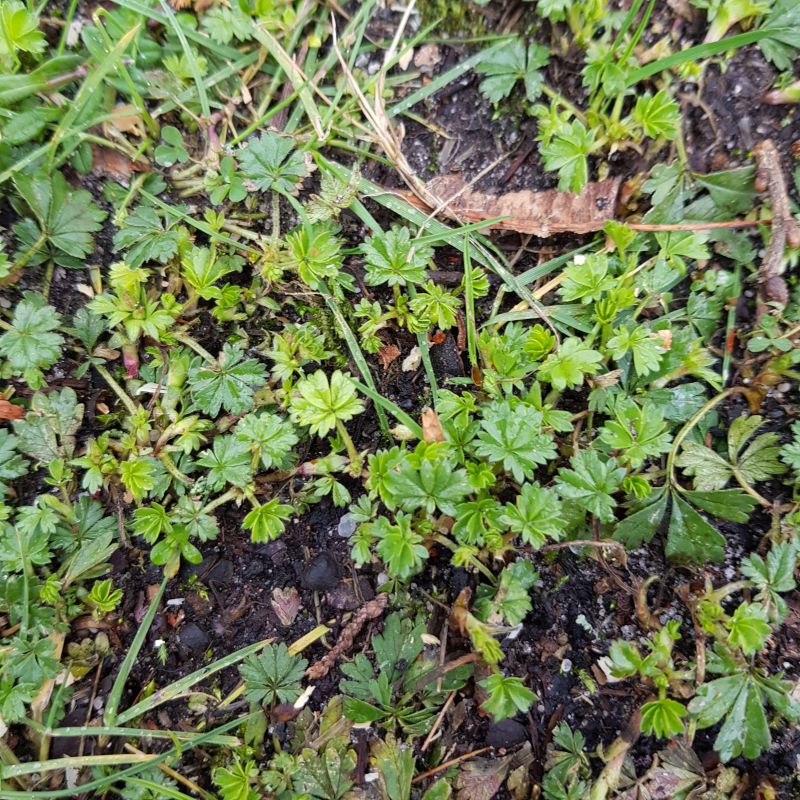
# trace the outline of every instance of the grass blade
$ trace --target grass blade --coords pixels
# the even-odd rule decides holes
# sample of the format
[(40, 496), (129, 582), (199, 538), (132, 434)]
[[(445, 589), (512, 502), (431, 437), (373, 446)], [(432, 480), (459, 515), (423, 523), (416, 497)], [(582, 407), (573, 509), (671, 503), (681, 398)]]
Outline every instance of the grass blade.
[(152, 601), (144, 618), (125, 657), (109, 694), (103, 719), (104, 724), (112, 727), (116, 725), (118, 711), (123, 691), (133, 665), (143, 645), (164, 593), (168, 580), (165, 575), (156, 594)]
[(54, 164), (58, 148), (90, 97), (94, 94), (108, 73), (116, 67), (141, 26), (136, 25), (124, 34), (108, 53), (103, 61), (90, 70), (86, 78), (70, 104), (50, 140), (48, 150), (48, 159), (51, 169)]
[(171, 8), (169, 3), (163, 3), (162, 7), (164, 10), (170, 26), (178, 39), (184, 54), (196, 88), (203, 117), (207, 120), (211, 114), (211, 110), (202, 75), (194, 52), (188, 42), (182, 27), (178, 22)]
[(573, 259), (575, 255), (577, 255), (593, 247), (592, 243), (587, 244), (558, 256), (532, 268), (517, 276), (517, 281), (521, 284), (526, 286), (547, 275)]
[(254, 32), (255, 37), (276, 61), (286, 74), (290, 82), (297, 93), (300, 101), (318, 138), (322, 142), (326, 137), (322, 124), (321, 117), (308, 86), (308, 78), (304, 76), (299, 68), (277, 40), (266, 28), (256, 24)]
[(754, 43), (787, 29), (763, 29), (753, 30), (725, 38), (716, 42), (700, 44), (672, 54), (666, 57), (647, 64), (630, 74), (626, 85), (631, 86), (660, 72), (689, 61), (701, 60), (720, 53)]
[[(96, 779), (80, 786), (80, 793), (85, 793), (97, 790), (108, 790), (111, 785), (119, 781), (124, 781), (129, 777), (133, 777), (149, 767), (157, 765), (175, 757), (179, 754), (178, 748), (174, 746), (162, 753), (154, 755), (150, 759), (136, 764), (122, 771)], [(59, 790), (49, 790), (37, 792), (0, 790), (0, 800), (58, 800), (62, 798), (72, 798), (76, 796), (75, 787), (69, 787)], [(181, 754), (200, 745), (208, 743), (211, 738), (245, 724), (264, 713), (259, 710), (230, 721), (206, 733), (201, 734), (195, 740), (181, 744), (180, 750)], [(5, 771), (9, 767), (1, 767), (0, 772), (0, 778), (5, 778)]]
[(190, 688), (197, 683), (222, 670), (239, 662), (251, 654), (256, 652), (272, 641), (272, 639), (267, 639), (252, 644), (238, 650), (210, 664), (199, 669), (155, 692), (154, 694), (135, 704), (117, 717), (119, 723), (123, 724), (128, 721), (144, 714), (162, 704), (176, 699), (181, 696)]
[(423, 436), (422, 428), (415, 422), (413, 418), (401, 409), (395, 403), (379, 394), (376, 390), (357, 381), (353, 382), (363, 394), (371, 399), (377, 406), (391, 414), (396, 420), (407, 427), (418, 439), (422, 440)]

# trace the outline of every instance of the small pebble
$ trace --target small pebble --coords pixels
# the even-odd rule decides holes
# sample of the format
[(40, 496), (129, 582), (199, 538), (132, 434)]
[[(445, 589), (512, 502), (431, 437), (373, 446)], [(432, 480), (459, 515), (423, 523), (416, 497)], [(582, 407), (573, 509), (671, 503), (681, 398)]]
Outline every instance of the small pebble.
[(349, 538), (355, 533), (357, 524), (354, 518), (349, 513), (342, 516), (339, 521), (337, 529), (337, 535), (342, 538)]
[(520, 723), (512, 719), (506, 719), (493, 724), (488, 729), (485, 740), (487, 745), (499, 749), (508, 749), (527, 740), (529, 735), (528, 730)]
[(322, 552), (315, 557), (308, 565), (303, 574), (302, 581), (304, 588), (320, 591), (330, 589), (338, 583), (340, 575), (339, 566), (336, 560), (330, 553)]

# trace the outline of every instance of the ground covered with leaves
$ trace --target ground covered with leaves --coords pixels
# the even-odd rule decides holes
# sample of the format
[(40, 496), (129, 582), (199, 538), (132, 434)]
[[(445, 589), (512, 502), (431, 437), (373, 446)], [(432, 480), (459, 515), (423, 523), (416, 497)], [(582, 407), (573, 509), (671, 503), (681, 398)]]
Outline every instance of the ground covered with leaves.
[(319, 0), (200, 0), (30, 3), (0, 0), (0, 800), (120, 796), (126, 800), (344, 800), (625, 799), (732, 800), (800, 797), (800, 542), (799, 344), (800, 4), (797, 0), (549, 0), (341, 3)]

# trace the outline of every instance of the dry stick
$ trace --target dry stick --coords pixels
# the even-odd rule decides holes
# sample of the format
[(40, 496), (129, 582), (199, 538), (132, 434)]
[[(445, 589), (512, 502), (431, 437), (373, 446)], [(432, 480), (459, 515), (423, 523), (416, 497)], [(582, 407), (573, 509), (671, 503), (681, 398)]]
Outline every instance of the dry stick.
[(447, 711), (453, 700), (457, 692), (454, 689), (449, 695), (429, 733), (422, 745), (421, 752), (425, 752), (431, 743), (441, 724)]
[(415, 777), (412, 781), (412, 785), (420, 782), (434, 775), (466, 760), (491, 750), (489, 746), (477, 749), (447, 761)]
[(754, 227), (761, 225), (771, 225), (774, 219), (762, 219), (760, 220), (737, 220), (710, 222), (663, 224), (647, 223), (623, 223), (629, 228), (636, 231), (648, 232), (677, 231), (694, 231), (714, 229), (724, 229)]
[(789, 297), (787, 285), (781, 275), (786, 245), (795, 248), (800, 247), (800, 231), (791, 211), (779, 153), (771, 140), (766, 139), (753, 148), (757, 166), (755, 185), (756, 190), (768, 192), (772, 208), (773, 220), (771, 237), (762, 263), (759, 268), (760, 299), (764, 305), (770, 302), (776, 302), (783, 306), (788, 303)]
[(318, 680), (324, 677), (330, 671), (341, 656), (351, 648), (356, 637), (366, 622), (380, 616), (386, 608), (389, 599), (388, 594), (383, 593), (367, 603), (361, 608), (343, 630), (337, 644), (321, 659), (309, 667), (305, 673), (308, 680)]

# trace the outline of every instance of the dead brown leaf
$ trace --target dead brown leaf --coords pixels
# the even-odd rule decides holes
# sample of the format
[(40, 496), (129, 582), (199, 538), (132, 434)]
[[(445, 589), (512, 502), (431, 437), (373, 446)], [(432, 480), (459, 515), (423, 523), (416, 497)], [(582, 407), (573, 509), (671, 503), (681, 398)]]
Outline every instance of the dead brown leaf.
[[(586, 233), (600, 230), (608, 220), (613, 219), (621, 181), (617, 178), (587, 184), (580, 194), (550, 190), (537, 192), (526, 190), (497, 194), (490, 194), (467, 187), (463, 175), (452, 174), (437, 177), (426, 184), (427, 192), (439, 199), (442, 204), (446, 204), (446, 211), (465, 221), (474, 222), (504, 216), (509, 218), (489, 225), (491, 229), (508, 230), (543, 237), (565, 232)], [(409, 192), (403, 192), (404, 198), (417, 207), (422, 207), (421, 201)]]
[(20, 406), (15, 405), (4, 399), (0, 399), (0, 420), (15, 420), (22, 419), (25, 414), (25, 410)]
[(288, 589), (274, 588), (272, 594), (272, 598), (270, 604), (279, 621), (284, 627), (288, 627), (292, 625), (301, 607), (301, 598), (296, 588), (290, 587)]
[(422, 411), (421, 419), (423, 434), (423, 441), (428, 442), (444, 442), (445, 438), (438, 414), (434, 409), (427, 408)]
[(133, 162), (122, 153), (114, 149), (96, 145), (92, 145), (92, 153), (93, 157), (92, 168), (93, 174), (106, 176), (118, 181), (128, 183), (133, 173), (141, 171), (141, 167)]
[(398, 358), (401, 354), (400, 348), (393, 344), (384, 344), (378, 352), (378, 358), (384, 370), (388, 369), (392, 362)]
[(507, 756), (503, 758), (492, 757), (478, 758), (462, 764), (455, 782), (458, 791), (457, 796), (458, 800), (491, 800), (501, 788), (508, 773), (513, 756)]

